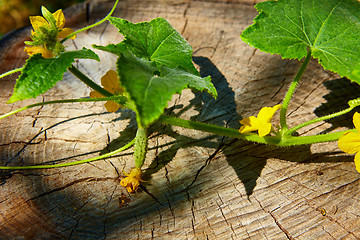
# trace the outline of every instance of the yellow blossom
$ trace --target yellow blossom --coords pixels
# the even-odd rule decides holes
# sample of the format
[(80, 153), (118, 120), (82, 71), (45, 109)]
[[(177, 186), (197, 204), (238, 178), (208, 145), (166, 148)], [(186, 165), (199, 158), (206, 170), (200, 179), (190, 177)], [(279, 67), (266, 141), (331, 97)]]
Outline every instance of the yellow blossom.
[[(63, 28), (65, 24), (65, 18), (62, 10), (60, 9), (54, 13), (52, 14), (54, 18), (56, 21), (56, 26), (58, 31), (57, 38), (64, 38), (74, 31), (73, 30), (69, 28)], [(38, 16), (30, 16), (29, 19), (34, 31), (32, 31), (32, 35), (36, 37), (36, 31), (40, 31), (41, 27), (47, 28), (50, 28), (50, 24), (48, 22), (44, 17)], [(71, 39), (75, 39), (76, 37), (75, 35), (71, 37)]]
[(130, 172), (129, 174), (128, 174), (124, 172), (124, 173), (126, 176), (125, 178), (121, 180), (120, 185), (121, 183), (121, 186), (125, 187), (129, 193), (133, 193), (136, 191), (140, 184), (140, 182), (144, 182), (141, 178), (142, 171), (138, 168), (133, 168)]
[(272, 129), (272, 126), (270, 122), (275, 112), (281, 108), (281, 105), (277, 105), (273, 107), (265, 107), (260, 110), (257, 116), (258, 117), (253, 116), (247, 117), (239, 122), (243, 125), (239, 130), (240, 133), (255, 131), (257, 130), (260, 137), (262, 137), (270, 133)]
[(42, 57), (47, 58), (52, 58), (54, 55), (51, 51), (43, 47), (39, 46), (26, 46), (24, 50), (24, 51), (28, 53), (29, 56), (31, 56), (38, 53), (42, 54)]
[(347, 153), (352, 154), (356, 153), (354, 160), (355, 162), (355, 166), (357, 171), (360, 172), (360, 121), (360, 114), (356, 111), (353, 116), (353, 121), (355, 128), (358, 131), (356, 132), (349, 131), (342, 135), (338, 141), (338, 147), (343, 151)]
[[(65, 22), (65, 18), (63, 13), (61, 9), (51, 14), (55, 21), (55, 25), (50, 24), (51, 18), (49, 21), (49, 17), (45, 18), (40, 16), (31, 16), (29, 17), (33, 30), (31, 31), (32, 37), (33, 42), (27, 41), (25, 43), (30, 46), (25, 47), (24, 51), (28, 53), (31, 56), (39, 53), (45, 58), (51, 58), (63, 51), (64, 51), (64, 47), (59, 40), (61, 38), (65, 38), (74, 31), (69, 28), (64, 28)], [(47, 12), (50, 14), (46, 8), (43, 8), (43, 14)], [(75, 35), (70, 38), (75, 39)]]
[[(104, 88), (106, 90), (111, 93), (116, 95), (120, 95), (124, 93), (124, 89), (120, 86), (120, 82), (119, 78), (117, 74), (114, 70), (109, 70), (101, 79), (101, 84)], [(113, 101), (107, 101), (104, 105), (108, 112), (116, 112), (116, 111), (123, 106)], [(90, 93), (90, 97), (93, 98), (103, 98), (104, 96), (98, 92), (96, 91), (91, 91)]]

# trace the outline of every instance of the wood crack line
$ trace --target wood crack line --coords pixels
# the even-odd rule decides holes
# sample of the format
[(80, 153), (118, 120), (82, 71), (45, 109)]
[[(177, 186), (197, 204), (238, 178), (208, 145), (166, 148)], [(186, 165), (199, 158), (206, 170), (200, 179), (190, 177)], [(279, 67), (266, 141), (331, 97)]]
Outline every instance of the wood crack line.
[(188, 189), (195, 183), (197, 179), (200, 174), (200, 173), (211, 161), (211, 160), (215, 158), (217, 154), (223, 150), (226, 145), (222, 142), (221, 142), (218, 147), (211, 156), (210, 155), (206, 161), (205, 161), (204, 165), (200, 167), (200, 168), (197, 172), (193, 181), (188, 185), (186, 189)]
[(272, 213), (272, 211), (265, 210), (261, 203), (260, 202), (255, 196), (254, 198), (258, 203), (261, 209), (265, 212), (269, 214), (274, 221), (275, 223), (284, 234), (286, 235), (287, 239), (292, 240), (295, 238), (291, 237), (290, 233), (278, 222), (276, 218)]
[(71, 182), (61, 187), (56, 188), (49, 191), (43, 193), (37, 196), (31, 198), (25, 201), (27, 202), (32, 201), (36, 199), (50, 194), (56, 192), (66, 189), (66, 188), (76, 184), (84, 182), (97, 181), (101, 181), (114, 180), (118, 178), (113, 178), (109, 177), (105, 178), (99, 178), (89, 177), (87, 178), (79, 179)]

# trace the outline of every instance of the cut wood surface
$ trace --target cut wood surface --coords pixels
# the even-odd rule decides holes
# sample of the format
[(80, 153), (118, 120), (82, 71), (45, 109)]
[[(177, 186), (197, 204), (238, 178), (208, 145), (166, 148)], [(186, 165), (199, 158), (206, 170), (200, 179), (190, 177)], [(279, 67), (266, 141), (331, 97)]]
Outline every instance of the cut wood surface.
[[(134, 165), (131, 149), (111, 158), (91, 163), (58, 169), (22, 171), (0, 171), (0, 239), (316, 239), (360, 239), (359, 188), (359, 174), (355, 169), (352, 156), (341, 153), (336, 142), (297, 147), (277, 148), (155, 123), (150, 130), (149, 150), (144, 167), (146, 181), (138, 193), (128, 194), (119, 182)], [(167, 113), (186, 119), (236, 128), (242, 118), (256, 114), (262, 107), (280, 104), (294, 75), (299, 67), (299, 62), (260, 52), (242, 42), (239, 36), (257, 14), (254, 8), (255, 1), (245, 0), (232, 1), (124, 0), (119, 3), (114, 15), (134, 22), (147, 21), (157, 17), (164, 17), (181, 33), (193, 47), (195, 64), (203, 76), (210, 75), (219, 95), (216, 100), (206, 93), (196, 93), (186, 90), (169, 102)], [(87, 159), (123, 146), (133, 138), (137, 128), (134, 114), (129, 109), (107, 114), (102, 102), (48, 105), (24, 111), (0, 121), (0, 165), (12, 166), (58, 163)], [(333, 73), (323, 70), (316, 60), (312, 60), (289, 107), (288, 122), (291, 126), (347, 107), (347, 100), (359, 97), (359, 87)], [(90, 89), (68, 72), (55, 88), (36, 98), (12, 104), (6, 104), (12, 92), (16, 76), (0, 79), (0, 114), (5, 113), (25, 105), (37, 102), (88, 96)], [(11, 33), (0, 42), (1, 73), (23, 65), (27, 57), (23, 50), (23, 41), (28, 40), (31, 27)], [(77, 29), (97, 21), (111, 9), (113, 1), (89, 1), (66, 10), (67, 26)], [(106, 23), (78, 35), (76, 39), (67, 42), (68, 49), (76, 49), (98, 44), (118, 43), (122, 38), (115, 28)], [(76, 62), (78, 68), (97, 82), (106, 71), (115, 68), (116, 56), (98, 51), (102, 61), (84, 60)], [(352, 112), (344, 117), (306, 127), (298, 134), (307, 135), (352, 128)]]

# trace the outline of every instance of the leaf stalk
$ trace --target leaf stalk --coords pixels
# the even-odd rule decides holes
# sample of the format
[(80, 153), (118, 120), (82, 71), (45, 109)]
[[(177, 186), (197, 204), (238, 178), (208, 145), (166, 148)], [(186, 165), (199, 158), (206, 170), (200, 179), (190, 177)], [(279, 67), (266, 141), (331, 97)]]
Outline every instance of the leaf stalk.
[(281, 131), (283, 131), (285, 132), (288, 128), (286, 120), (286, 116), (287, 110), (289, 103), (298, 84), (307, 66), (310, 61), (311, 57), (311, 52), (309, 49), (306, 57), (298, 71), (289, 88), (284, 98), (281, 109), (280, 110), (280, 121)]
[(79, 70), (76, 67), (72, 66), (71, 67), (67, 69), (73, 74), (80, 80), (88, 86), (101, 94), (106, 97), (110, 97), (114, 95), (113, 94), (109, 92), (97, 84), (85, 75)]

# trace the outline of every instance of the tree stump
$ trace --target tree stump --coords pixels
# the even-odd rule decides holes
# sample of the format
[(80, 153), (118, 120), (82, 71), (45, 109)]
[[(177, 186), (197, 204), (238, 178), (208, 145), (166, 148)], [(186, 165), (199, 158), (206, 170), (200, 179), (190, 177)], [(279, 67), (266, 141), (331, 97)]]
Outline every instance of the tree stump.
[[(149, 152), (144, 166), (146, 181), (142, 190), (129, 195), (119, 182), (133, 166), (132, 148), (109, 159), (86, 164), (56, 169), (0, 172), (0, 239), (263, 239), (360, 239), (359, 192), (359, 175), (355, 169), (352, 156), (341, 153), (336, 142), (309, 146), (277, 148), (155, 123), (150, 129)], [(186, 89), (169, 103), (167, 113), (186, 119), (236, 128), (242, 118), (256, 114), (263, 106), (273, 106), (280, 103), (299, 66), (299, 62), (260, 52), (242, 42), (239, 36), (257, 14), (253, 6), (257, 1), (243, 0), (217, 0), (207, 1), (185, 0), (124, 0), (119, 3), (114, 15), (134, 22), (147, 21), (157, 17), (164, 17), (183, 35), (194, 48), (194, 62), (203, 76), (210, 75), (219, 95), (216, 100), (206, 93), (194, 93)], [(107, 114), (102, 102), (48, 105), (24, 111), (0, 121), (0, 164), (10, 166), (59, 163), (90, 158), (123, 146), (134, 137), (137, 128), (134, 114), (129, 109)], [(359, 87), (333, 73), (323, 70), (316, 60), (312, 60), (289, 107), (288, 122), (292, 125), (345, 108), (348, 100), (358, 97)], [(12, 92), (16, 76), (1, 79), (0, 110), (1, 114), (31, 103), (88, 96), (90, 89), (67, 72), (62, 80), (54, 88), (35, 99), (6, 104)], [(31, 27), (26, 27), (5, 37), (0, 44), (1, 72), (22, 66), (27, 57), (23, 50), (23, 41), (29, 39)], [(67, 27), (77, 28), (97, 21), (111, 9), (113, 1), (98, 1), (94, 0), (66, 9)], [(114, 27), (106, 23), (78, 35), (76, 39), (67, 42), (69, 50), (100, 44), (118, 43), (122, 38)], [(115, 69), (116, 56), (96, 50), (102, 59), (101, 64), (90, 59), (75, 62), (78, 68), (97, 82), (108, 69)], [(309, 135), (352, 128), (352, 114), (337, 119), (312, 125), (300, 131), (299, 135)]]

